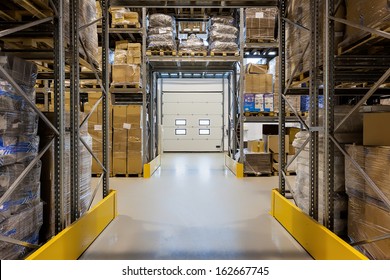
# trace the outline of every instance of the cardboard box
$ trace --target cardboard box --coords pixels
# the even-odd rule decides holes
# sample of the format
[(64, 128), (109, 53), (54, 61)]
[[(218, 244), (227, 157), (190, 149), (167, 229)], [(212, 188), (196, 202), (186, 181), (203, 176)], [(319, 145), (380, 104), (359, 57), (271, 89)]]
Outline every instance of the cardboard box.
[(112, 105), (113, 111), (113, 119), (112, 117), (113, 127), (115, 128), (122, 129), (123, 127), (123, 123), (126, 123), (127, 121), (127, 106), (118, 105), (114, 105), (113, 107)]
[(115, 44), (115, 50), (119, 50), (117, 49), (123, 50), (127, 50), (128, 48), (128, 42), (127, 40), (123, 40), (121, 41), (116, 41)]
[[(133, 53), (137, 53), (141, 54), (141, 44), (139, 43), (128, 43), (127, 48), (127, 50), (133, 52)], [(140, 57), (140, 56), (141, 55), (137, 56)]]
[(127, 50), (117, 49), (114, 53), (114, 65), (128, 64), (127, 63)]
[(292, 144), (295, 138), (295, 136), (299, 131), (300, 133), (300, 128), (292, 127), (287, 127), (286, 130), (286, 134), (290, 135), (289, 136), (290, 145), (291, 144)]
[[(279, 135), (263, 135), (263, 140), (265, 143), (266, 152), (273, 153), (279, 153)], [(285, 150), (286, 154), (288, 152), (289, 142), (289, 136), (287, 135), (285, 135), (285, 146), (287, 149)]]
[(128, 141), (128, 143), (127, 148), (128, 152), (142, 152), (142, 142), (140, 141)]
[(370, 146), (390, 146), (390, 112), (380, 112), (376, 113), (365, 113), (363, 117), (363, 145)]
[(247, 112), (256, 112), (255, 107), (255, 95), (253, 94), (249, 94), (245, 93), (244, 96), (244, 111)]
[(246, 21), (246, 28), (249, 29), (259, 29), (263, 28), (270, 29), (274, 29), (275, 27), (275, 22), (276, 24), (275, 18), (247, 18)]
[(263, 111), (266, 112), (273, 112), (274, 110), (274, 105), (273, 94), (264, 94), (263, 97)]
[(262, 153), (266, 151), (265, 150), (264, 141), (260, 140), (251, 140), (247, 142), (248, 152), (258, 152)]
[(123, 65), (113, 65), (112, 78), (112, 82), (115, 83), (121, 84), (135, 83), (139, 83), (140, 81), (140, 69), (139, 65), (131, 64), (127, 64)]
[(245, 15), (247, 19), (252, 18), (276, 18), (277, 14), (278, 14), (278, 10), (277, 8), (265, 7), (261, 7), (256, 8), (246, 8), (245, 11)]
[(246, 32), (246, 38), (251, 39), (256, 39), (273, 40), (274, 38), (274, 28), (260, 28), (258, 29), (247, 29)]
[(272, 75), (268, 74), (247, 74), (245, 75), (244, 86), (244, 92), (247, 93), (272, 93), (273, 79)]
[(291, 143), (289, 145), (288, 154), (291, 155), (295, 155), (296, 152), (295, 149)]
[(143, 129), (139, 128), (132, 127), (132, 128), (128, 130), (128, 141), (141, 141), (142, 139), (142, 130)]
[(249, 74), (267, 74), (268, 72), (268, 65), (266, 64), (260, 64), (249, 63), (246, 67), (246, 73)]
[(129, 22), (132, 23), (138, 23), (139, 21), (139, 14), (136, 12), (124, 12), (123, 14), (124, 20)]
[(142, 152), (136, 152), (130, 151), (128, 152), (127, 165), (127, 174), (142, 174), (143, 170), (143, 161)]
[[(358, 241), (370, 239), (388, 234), (390, 229), (390, 212), (386, 211), (367, 201), (359, 199), (350, 195), (348, 203), (348, 236), (354, 241)], [(373, 259), (390, 259), (390, 239), (386, 239), (371, 243), (360, 246), (360, 248), (365, 254)]]
[(124, 152), (113, 152), (113, 156), (112, 169), (114, 175), (119, 174), (126, 174), (127, 172), (126, 166), (127, 162), (127, 158), (126, 151), (122, 151)]

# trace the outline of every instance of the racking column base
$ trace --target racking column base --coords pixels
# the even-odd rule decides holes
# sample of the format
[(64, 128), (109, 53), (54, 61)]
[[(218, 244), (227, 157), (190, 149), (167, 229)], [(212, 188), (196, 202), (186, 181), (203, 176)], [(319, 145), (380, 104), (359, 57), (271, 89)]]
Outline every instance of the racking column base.
[(117, 204), (116, 191), (111, 190), (109, 195), (102, 200), (93, 208), (78, 220), (62, 231), (37, 250), (26, 258), (26, 260), (77, 260), (82, 254), (107, 226), (117, 215)]
[(230, 157), (226, 154), (225, 157), (225, 166), (238, 178), (243, 178), (244, 176), (244, 166), (243, 164), (236, 161)]
[(289, 232), (314, 259), (319, 260), (366, 260), (369, 259), (325, 227), (320, 224), (305, 213), (282, 195), (276, 190), (276, 189), (272, 191), (271, 211), (271, 215)]
[(144, 176), (142, 177), (146, 178), (150, 178), (154, 173), (161, 165), (161, 158), (159, 154), (157, 157), (150, 162), (146, 164), (144, 164), (144, 173), (143, 171)]

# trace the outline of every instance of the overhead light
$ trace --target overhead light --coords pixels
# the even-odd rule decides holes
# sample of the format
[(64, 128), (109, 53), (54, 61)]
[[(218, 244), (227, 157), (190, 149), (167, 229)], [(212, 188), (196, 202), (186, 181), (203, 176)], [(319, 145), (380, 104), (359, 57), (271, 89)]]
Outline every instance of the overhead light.
[(276, 51), (272, 51), (267, 54), (271, 55), (276, 55)]

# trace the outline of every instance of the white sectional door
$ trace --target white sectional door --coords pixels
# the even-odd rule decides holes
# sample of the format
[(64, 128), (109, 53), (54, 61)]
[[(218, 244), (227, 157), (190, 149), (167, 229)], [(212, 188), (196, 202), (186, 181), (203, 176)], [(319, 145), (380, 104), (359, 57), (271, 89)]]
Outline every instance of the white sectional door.
[(195, 92), (187, 91), (162, 91), (162, 114), (163, 136), (163, 151), (203, 152), (223, 151), (223, 91), (194, 91)]

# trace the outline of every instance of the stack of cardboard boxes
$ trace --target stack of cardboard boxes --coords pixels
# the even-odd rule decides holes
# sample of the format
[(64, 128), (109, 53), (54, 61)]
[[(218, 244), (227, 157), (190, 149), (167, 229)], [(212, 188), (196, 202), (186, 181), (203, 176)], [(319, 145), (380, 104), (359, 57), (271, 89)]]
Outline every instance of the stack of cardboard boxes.
[[(388, 124), (390, 121), (390, 112), (373, 112), (364, 114), (363, 125), (363, 145), (347, 145), (346, 148), (351, 157), (356, 161), (374, 182), (379, 190), (375, 191), (363, 178), (360, 173), (354, 166), (350, 160), (345, 159), (345, 186), (348, 197), (348, 236), (355, 242), (382, 236), (390, 232), (390, 213), (384, 199), (390, 200), (390, 189), (389, 185), (390, 175), (390, 128)], [(362, 245), (359, 248), (369, 257), (375, 259), (390, 259), (390, 239), (385, 239), (379, 241)]]
[(276, 8), (246, 8), (246, 40), (251, 41), (255, 40), (257, 43), (258, 41), (265, 42), (275, 41), (275, 29), (277, 10)]
[(244, 79), (244, 112), (273, 112), (274, 108), (273, 103), (273, 96), (272, 91), (273, 83), (273, 79), (272, 75), (267, 73), (268, 69), (266, 65), (249, 64), (246, 69), (246, 73)]
[(140, 79), (141, 48), (141, 44), (137, 43), (128, 43), (128, 41), (117, 41), (114, 56), (114, 64), (112, 68), (112, 86), (120, 85), (129, 85), (139, 87), (141, 82)]
[[(273, 59), (269, 61), (268, 66), (269, 66), (268, 73), (269, 74), (273, 75), (274, 80), (273, 81), (273, 86), (274, 102), (273, 109), (274, 107), (274, 112), (279, 112), (279, 101), (280, 89), (279, 70), (280, 72), (279, 65), (279, 56), (278, 56)], [(285, 107), (285, 112), (288, 114), (292, 115), (294, 110), (293, 111), (293, 107), (297, 112), (300, 112), (300, 96), (287, 95), (286, 98), (287, 99)], [(290, 103), (291, 106), (288, 105), (287, 102)]]
[(112, 170), (114, 175), (131, 174), (129, 175), (138, 174), (142, 174), (143, 163), (142, 140), (142, 106), (134, 105), (129, 105), (127, 106), (113, 106), (113, 161)]
[[(88, 121), (88, 132), (92, 138), (92, 150), (99, 160), (103, 163), (103, 144), (102, 146), (103, 140), (103, 125), (102, 120), (103, 114), (102, 101), (91, 115)], [(84, 104), (84, 109), (87, 114), (92, 110), (92, 108), (96, 103), (99, 99), (101, 95), (100, 93), (89, 93), (88, 98), (88, 102)], [(92, 174), (101, 174), (102, 170), (101, 166), (94, 159), (92, 162)], [(112, 146), (111, 147), (112, 134), (112, 128), (110, 124), (108, 129), (109, 137), (109, 153), (111, 156), (111, 152)], [(110, 155), (109, 162), (110, 166), (112, 166), (112, 159)], [(112, 115), (109, 109), (109, 119), (111, 120)]]

